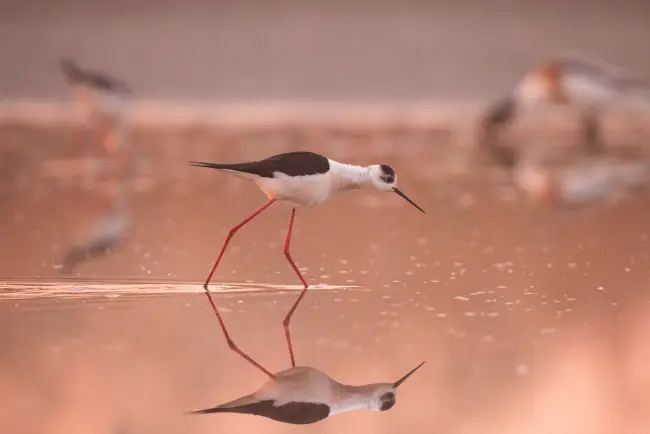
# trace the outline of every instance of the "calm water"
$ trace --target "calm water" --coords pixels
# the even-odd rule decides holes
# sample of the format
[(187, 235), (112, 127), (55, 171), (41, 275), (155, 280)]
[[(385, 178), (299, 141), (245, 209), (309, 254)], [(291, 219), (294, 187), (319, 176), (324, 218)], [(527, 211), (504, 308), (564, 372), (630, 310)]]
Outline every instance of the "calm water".
[[(137, 174), (130, 209), (134, 224), (125, 243), (107, 258), (82, 264), (72, 277), (63, 279), (56, 267), (75, 234), (97, 216), (105, 201), (98, 181), (84, 174), (83, 159), (94, 153), (77, 145), (70, 129), (38, 131), (6, 126), (0, 133), (3, 158), (0, 217), (3, 260), (0, 264), (0, 341), (4, 353), (0, 361), (0, 423), (12, 433), (180, 433), (236, 432), (483, 433), (586, 433), (647, 432), (650, 422), (644, 409), (650, 408), (650, 354), (648, 350), (650, 302), (648, 193), (617, 204), (570, 212), (537, 208), (497, 189), (493, 174), (467, 152), (445, 146), (453, 139), (439, 132), (417, 139), (406, 137), (385, 141), (341, 134), (319, 135), (223, 132), (213, 136), (199, 130), (179, 135), (139, 131), (134, 137)], [(386, 162), (397, 169), (400, 187), (428, 212), (424, 216), (394, 195), (358, 191), (340, 196), (320, 208), (297, 213), (291, 254), (314, 286), (292, 320), (297, 362), (319, 368), (346, 383), (393, 381), (424, 359), (428, 363), (401, 388), (397, 405), (387, 413), (357, 412), (338, 416), (309, 427), (294, 427), (255, 417), (238, 415), (184, 416), (185, 411), (214, 405), (256, 390), (266, 378), (229, 351), (200, 286), (228, 229), (263, 203), (263, 195), (246, 181), (204, 169), (186, 167), (189, 159), (232, 161), (259, 157), (289, 149), (305, 149), (307, 139), (311, 149), (340, 160)], [(271, 371), (289, 367), (281, 321), (298, 293), (297, 280), (281, 253), (290, 209), (276, 204), (238, 234), (214, 278), (215, 298), (237, 343)]]

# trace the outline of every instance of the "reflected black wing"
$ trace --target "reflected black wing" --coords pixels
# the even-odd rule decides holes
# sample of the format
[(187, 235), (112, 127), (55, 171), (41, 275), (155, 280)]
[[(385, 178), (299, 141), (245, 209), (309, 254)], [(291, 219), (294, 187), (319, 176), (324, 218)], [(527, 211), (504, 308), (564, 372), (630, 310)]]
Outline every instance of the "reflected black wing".
[(119, 240), (110, 240), (106, 239), (94, 244), (79, 246), (75, 246), (70, 249), (64, 258), (61, 271), (62, 274), (70, 274), (78, 264), (84, 261), (94, 259), (108, 254), (115, 247)]
[(195, 411), (189, 414), (231, 413), (250, 414), (266, 417), (281, 422), (293, 424), (310, 424), (322, 420), (329, 416), (330, 410), (328, 405), (321, 403), (295, 402), (290, 402), (276, 407), (273, 400), (256, 401), (249, 404), (231, 407), (218, 406), (213, 408)]

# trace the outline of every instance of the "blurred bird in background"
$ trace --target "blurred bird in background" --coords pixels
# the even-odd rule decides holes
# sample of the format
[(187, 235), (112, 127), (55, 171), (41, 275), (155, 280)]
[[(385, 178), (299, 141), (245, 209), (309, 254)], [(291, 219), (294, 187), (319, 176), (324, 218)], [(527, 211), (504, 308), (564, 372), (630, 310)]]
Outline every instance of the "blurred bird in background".
[(61, 69), (68, 83), (72, 86), (74, 99), (85, 130), (90, 133), (97, 145), (103, 146), (107, 153), (116, 152), (118, 146), (123, 142), (120, 140), (114, 140), (116, 132), (125, 128), (127, 105), (127, 97), (132, 94), (131, 89), (122, 81), (100, 72), (81, 68), (74, 59), (64, 58), (60, 62)]
[[(584, 131), (590, 134), (595, 130), (601, 129), (601, 116), (606, 107), (616, 105), (629, 106), (646, 111), (650, 109), (650, 87), (639, 78), (627, 73), (620, 68), (599, 59), (592, 59), (575, 52), (568, 52), (541, 64), (525, 74), (506, 95), (487, 108), (480, 121), (479, 136), (479, 143), (490, 143), (502, 128), (515, 120), (518, 115), (525, 111), (542, 105), (559, 106), (571, 105), (579, 108), (581, 115), (581, 122), (592, 124), (584, 127)], [(585, 138), (585, 145), (591, 154), (603, 153), (604, 141)], [(504, 155), (494, 155), (498, 160)], [(487, 150), (494, 151), (494, 147)]]
[(82, 262), (107, 255), (124, 242), (129, 232), (131, 225), (131, 219), (130, 204), (135, 171), (135, 162), (124, 142), (128, 140), (128, 136), (122, 128), (110, 130), (104, 139), (116, 142), (115, 151), (100, 161), (101, 170), (92, 192), (93, 197), (89, 200), (81, 202), (79, 206), (89, 214), (90, 218), (86, 220), (82, 217), (75, 219), (75, 240), (63, 259), (61, 270), (63, 274), (70, 274)]

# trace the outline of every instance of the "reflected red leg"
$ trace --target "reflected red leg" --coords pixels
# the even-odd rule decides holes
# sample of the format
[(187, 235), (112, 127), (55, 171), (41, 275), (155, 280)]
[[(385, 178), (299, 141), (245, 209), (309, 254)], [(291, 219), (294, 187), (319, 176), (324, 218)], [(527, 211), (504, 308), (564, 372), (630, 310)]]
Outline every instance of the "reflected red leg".
[(293, 208), (291, 216), (289, 226), (285, 242), (284, 253), (291, 266), (299, 278), (304, 287), (296, 301), (284, 319), (283, 323), (291, 361), (292, 367), (295, 367), (295, 360), (292, 345), (289, 328), (291, 318), (305, 294), (308, 288), (308, 285), (290, 255), (290, 244), (293, 225), (295, 217), (295, 208)]
[(271, 199), (264, 205), (247, 218), (237, 225), (230, 229), (222, 248), (203, 286), (205, 293), (214, 312), (218, 320), (229, 347), (233, 351), (240, 355), (240, 356), (259, 369), (271, 378), (275, 379), (275, 376), (270, 372), (237, 347), (231, 338), (212, 298), (208, 289), (208, 284), (212, 277), (219, 263), (222, 258), (230, 240), (237, 231), (275, 202), (275, 199)]
[(214, 312), (220, 324), (223, 333), (226, 339), (228, 345), (230, 349), (238, 354), (247, 361), (254, 366), (259, 369), (272, 379), (275, 379), (275, 375), (262, 366), (241, 350), (238, 348), (231, 338), (222, 319), (214, 302), (210, 294), (208, 289), (206, 287), (205, 293)]

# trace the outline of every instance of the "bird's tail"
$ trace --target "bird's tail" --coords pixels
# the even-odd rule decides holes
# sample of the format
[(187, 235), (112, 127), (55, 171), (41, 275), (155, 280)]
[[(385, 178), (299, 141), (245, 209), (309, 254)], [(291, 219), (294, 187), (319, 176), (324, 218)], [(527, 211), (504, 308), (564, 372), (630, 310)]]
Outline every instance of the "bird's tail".
[(190, 165), (194, 166), (211, 168), (220, 170), (229, 169), (231, 165), (229, 164), (211, 163), (205, 162), (189, 161)]
[(210, 408), (192, 411), (185, 413), (188, 415), (204, 414), (223, 413), (229, 413), (248, 414), (259, 415), (268, 417), (267, 412), (272, 401), (262, 401), (260, 402), (251, 402), (250, 404), (244, 405), (231, 406), (228, 404), (224, 404)]
[(190, 415), (201, 414), (223, 413), (226, 412), (236, 412), (235, 410), (218, 406), (211, 408), (187, 412), (186, 414)]
[(253, 393), (226, 403), (223, 403), (214, 407), (187, 412), (188, 415), (197, 414), (226, 413), (255, 414), (261, 414), (265, 408), (272, 404), (272, 401), (259, 401)]
[(190, 165), (200, 167), (205, 167), (218, 170), (222, 170), (238, 172), (247, 172), (245, 164), (239, 163), (230, 164), (220, 163), (211, 163), (205, 162), (189, 161)]

